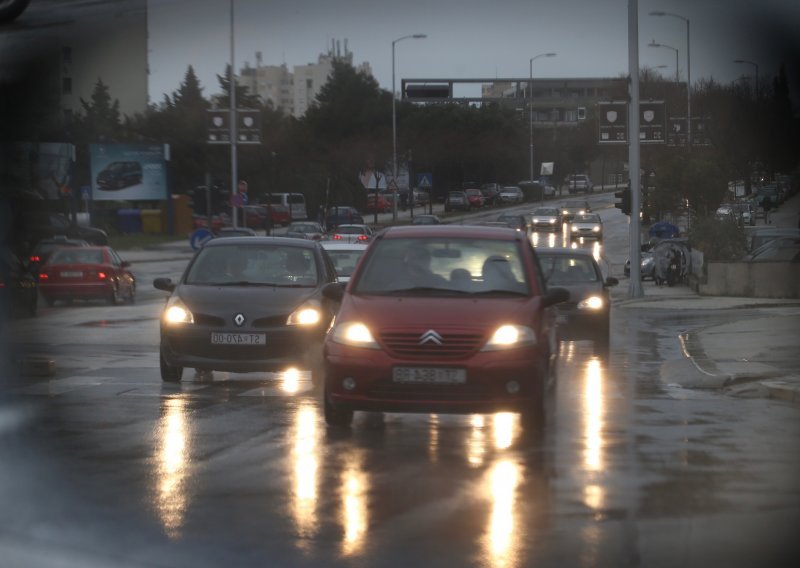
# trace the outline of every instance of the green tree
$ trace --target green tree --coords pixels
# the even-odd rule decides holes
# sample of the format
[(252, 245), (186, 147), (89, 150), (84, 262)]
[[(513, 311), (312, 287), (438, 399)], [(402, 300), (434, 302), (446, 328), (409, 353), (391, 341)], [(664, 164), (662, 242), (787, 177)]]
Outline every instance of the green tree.
[(80, 101), (83, 112), (82, 116), (79, 120), (82, 124), (82, 129), (89, 140), (97, 141), (113, 141), (120, 133), (121, 121), (118, 98), (112, 101), (108, 86), (103, 83), (102, 79), (98, 78), (89, 102), (81, 98)]

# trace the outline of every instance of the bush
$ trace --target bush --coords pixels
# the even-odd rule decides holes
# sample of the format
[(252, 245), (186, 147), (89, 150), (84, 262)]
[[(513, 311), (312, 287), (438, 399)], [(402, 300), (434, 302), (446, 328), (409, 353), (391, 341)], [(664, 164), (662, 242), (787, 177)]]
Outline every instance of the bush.
[(747, 252), (745, 231), (740, 225), (732, 221), (713, 218), (700, 218), (694, 220), (688, 232), (689, 245), (703, 252), (705, 262), (722, 261), (734, 261), (739, 259)]

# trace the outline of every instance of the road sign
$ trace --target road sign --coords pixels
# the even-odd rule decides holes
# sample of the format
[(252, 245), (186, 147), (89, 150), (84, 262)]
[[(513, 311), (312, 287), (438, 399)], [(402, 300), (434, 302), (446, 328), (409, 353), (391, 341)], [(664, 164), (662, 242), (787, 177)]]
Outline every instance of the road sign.
[[(261, 144), (260, 111), (252, 109), (239, 109), (235, 111), (236, 123), (236, 139), (239, 144)], [(209, 118), (207, 140), (208, 144), (230, 144), (231, 129), (230, 124), (230, 109), (215, 109), (207, 111)]]
[(209, 230), (205, 228), (197, 228), (190, 236), (190, 244), (192, 249), (196, 251), (203, 246), (203, 245), (214, 237), (213, 233)]
[(394, 179), (391, 179), (387, 187), (388, 190), (396, 192), (399, 188)]
[(662, 144), (666, 143), (666, 122), (665, 103), (662, 101), (640, 101), (640, 142), (650, 144)]
[(432, 173), (425, 173), (421, 174), (418, 174), (417, 179), (417, 186), (418, 188), (427, 190), (432, 188)]
[(84, 201), (89, 201), (91, 197), (91, 186), (82, 186), (80, 189), (81, 199)]
[(598, 142), (601, 144), (627, 144), (627, 133), (628, 129), (627, 122), (627, 103), (623, 101), (598, 102), (599, 137)]

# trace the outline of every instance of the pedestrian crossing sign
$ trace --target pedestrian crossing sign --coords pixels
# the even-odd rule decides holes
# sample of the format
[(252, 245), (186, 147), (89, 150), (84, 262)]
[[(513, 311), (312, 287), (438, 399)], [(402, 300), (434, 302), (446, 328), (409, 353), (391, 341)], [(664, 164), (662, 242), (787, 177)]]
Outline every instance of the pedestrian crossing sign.
[(432, 173), (425, 173), (417, 175), (417, 187), (421, 189), (428, 189), (432, 188)]

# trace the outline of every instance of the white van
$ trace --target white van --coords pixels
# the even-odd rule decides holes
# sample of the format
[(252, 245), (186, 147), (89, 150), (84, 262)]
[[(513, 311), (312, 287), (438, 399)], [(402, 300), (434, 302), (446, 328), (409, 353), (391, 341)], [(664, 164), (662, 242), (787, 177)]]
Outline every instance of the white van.
[(283, 205), (289, 209), (292, 220), (304, 220), (308, 218), (308, 214), (307, 210), (305, 196), (301, 193), (268, 193), (264, 198), (264, 203)]

